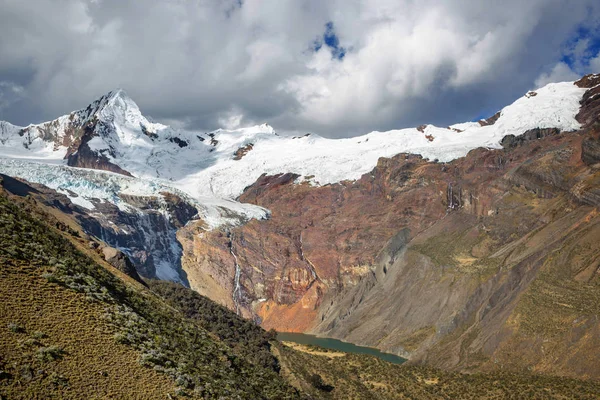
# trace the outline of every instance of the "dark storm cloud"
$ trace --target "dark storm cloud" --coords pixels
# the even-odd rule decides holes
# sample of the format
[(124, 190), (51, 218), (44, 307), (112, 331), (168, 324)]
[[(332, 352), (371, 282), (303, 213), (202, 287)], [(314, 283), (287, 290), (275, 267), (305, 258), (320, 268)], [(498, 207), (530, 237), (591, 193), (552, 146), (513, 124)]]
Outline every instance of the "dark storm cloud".
[(345, 136), (427, 123), (444, 125), (473, 118), (485, 112), (494, 112), (536, 85), (574, 77), (600, 67), (600, 59), (594, 46), (600, 12), (594, 1), (539, 0), (494, 2), (490, 1), (330, 0), (260, 0), (166, 0), (154, 2), (123, 0), (37, 0), (33, 2), (0, 0), (0, 118), (20, 125), (49, 119), (86, 105), (97, 96), (122, 86), (140, 106), (143, 112), (159, 120), (200, 130), (268, 122), (281, 131), (310, 131), (330, 136)]

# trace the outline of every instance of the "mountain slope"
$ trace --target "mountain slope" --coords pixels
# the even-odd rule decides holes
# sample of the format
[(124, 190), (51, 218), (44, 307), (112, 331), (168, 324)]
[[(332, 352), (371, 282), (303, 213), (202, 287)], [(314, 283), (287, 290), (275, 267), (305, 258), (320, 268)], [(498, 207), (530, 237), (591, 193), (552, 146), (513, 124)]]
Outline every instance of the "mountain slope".
[(12, 398), (30, 398), (44, 394), (59, 398), (87, 398), (91, 395), (136, 398), (161, 398), (178, 393), (198, 398), (297, 398), (298, 394), (279, 377), (274, 366), (253, 365), (248, 356), (252, 349), (241, 354), (192, 320), (188, 319), (142, 286), (109, 266), (81, 240), (79, 232), (68, 228), (64, 232), (51, 226), (64, 227), (33, 200), (21, 199), (3, 193), (0, 197), (1, 237), (0, 262), (2, 274), (1, 308), (2, 334), (1, 352), (2, 370), (0, 392)]
[[(598, 87), (600, 76), (579, 81), (586, 91), (577, 117), (583, 129), (561, 133), (559, 129), (534, 129), (504, 140), (504, 150), (475, 149), (463, 158), (447, 163), (432, 163), (419, 156), (402, 154), (386, 159), (380, 159), (376, 168), (356, 181), (318, 187), (296, 183), (295, 174), (261, 177), (239, 199), (271, 209), (271, 218), (221, 232), (197, 234), (192, 222), (177, 233), (184, 250), (182, 263), (194, 288), (231, 306), (234, 292), (246, 315), (260, 318), (264, 327), (296, 331), (308, 331), (376, 347), (434, 365), (459, 369), (526, 369), (570, 376), (600, 377), (597, 335), (598, 308), (597, 273), (598, 246), (591, 244), (599, 240), (597, 208), (600, 204), (598, 173)], [(238, 280), (241, 290), (235, 291), (234, 265), (239, 266)], [(212, 289), (216, 286), (228, 288), (226, 294)], [(553, 328), (543, 326), (546, 320)]]
[[(357, 179), (374, 168), (380, 157), (390, 157), (401, 152), (410, 152), (445, 161), (463, 156), (470, 150), (479, 146), (498, 148), (503, 137), (535, 128), (569, 130), (578, 129), (579, 123), (574, 118), (585, 90), (569, 83), (552, 84), (526, 95), (501, 111), (492, 119), (440, 128), (431, 125), (386, 132), (374, 132), (357, 138), (332, 140), (309, 134), (301, 137), (280, 136), (268, 124), (233, 131), (219, 130), (209, 133), (183, 131), (153, 122), (143, 116), (138, 106), (120, 89), (104, 95), (85, 108), (42, 124), (18, 127), (5, 122), (0, 123), (0, 172), (54, 189), (85, 210), (78, 211), (88, 216), (87, 231), (129, 255), (142, 275), (187, 283), (188, 279), (181, 265), (182, 249), (176, 238), (177, 228), (193, 220), (201, 231), (231, 228), (254, 219), (267, 219), (271, 215), (267, 209), (251, 204), (234, 201), (245, 189), (266, 174), (291, 173), (297, 183), (306, 182), (318, 186)], [(187, 210), (185, 217), (172, 218), (170, 202), (174, 199)], [(215, 273), (215, 279), (201, 279), (201, 284), (214, 286), (221, 278)]]
[[(111, 93), (81, 111), (38, 126), (17, 129), (3, 123), (0, 171), (46, 185), (62, 194), (48, 196), (74, 215), (87, 232), (129, 255), (143, 276), (177, 280), (267, 328), (319, 333), (377, 347), (445, 368), (480, 370), (503, 368), (532, 370), (572, 376), (597, 377), (597, 287), (596, 258), (598, 190), (598, 117), (600, 76), (593, 75), (574, 83), (552, 84), (524, 96), (489, 119), (442, 128), (429, 126), (386, 132), (374, 132), (359, 138), (332, 140), (310, 135), (297, 138), (280, 136), (270, 126), (206, 133), (185, 132), (150, 122), (122, 91)], [(548, 331), (535, 319), (543, 314), (554, 323)], [(528, 353), (518, 363), (510, 354)], [(574, 238), (589, 246), (581, 250)]]
[[(428, 368), (407, 367), (389, 364), (375, 358), (339, 353), (333, 355), (322, 349), (303, 348), (296, 350), (275, 343), (267, 332), (186, 288), (171, 283), (156, 281), (148, 282), (152, 291), (106, 263), (102, 252), (90, 244), (71, 216), (34, 199), (35, 189), (23, 183), (9, 182), (11, 190), (0, 193), (0, 345), (0, 397), (9, 399), (58, 398), (64, 399), (101, 398), (179, 399), (186, 398), (277, 398), (345, 399), (350, 398), (420, 398), (425, 399), (464, 398), (497, 399), (532, 396), (561, 400), (576, 395), (583, 399), (593, 399), (600, 390), (597, 383), (532, 375), (492, 374), (461, 375)], [(303, 394), (292, 388), (287, 382), (297, 387)]]

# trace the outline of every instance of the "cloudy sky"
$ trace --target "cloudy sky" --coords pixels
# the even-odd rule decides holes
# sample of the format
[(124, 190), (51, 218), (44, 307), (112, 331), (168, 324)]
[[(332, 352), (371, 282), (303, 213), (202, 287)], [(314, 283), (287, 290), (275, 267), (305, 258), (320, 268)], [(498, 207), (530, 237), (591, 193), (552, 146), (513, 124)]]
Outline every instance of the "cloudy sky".
[(0, 0), (0, 118), (21, 125), (50, 119), (85, 106), (95, 98), (115, 88), (124, 88), (145, 113), (157, 120), (190, 129), (207, 130), (268, 122), (281, 132), (313, 132), (336, 138), (427, 123), (442, 125), (489, 116), (528, 90), (552, 81), (572, 80), (588, 72), (600, 72), (600, 4), (595, 0), (437, 0), (95, 0)]

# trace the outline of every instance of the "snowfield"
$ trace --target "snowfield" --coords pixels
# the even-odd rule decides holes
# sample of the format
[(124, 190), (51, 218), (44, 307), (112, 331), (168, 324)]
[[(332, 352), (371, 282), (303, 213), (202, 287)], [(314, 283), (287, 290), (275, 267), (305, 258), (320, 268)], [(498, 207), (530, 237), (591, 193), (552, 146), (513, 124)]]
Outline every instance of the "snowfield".
[[(158, 195), (162, 191), (170, 191), (192, 199), (210, 228), (252, 218), (267, 218), (268, 210), (234, 200), (263, 174), (296, 173), (316, 186), (357, 179), (374, 168), (380, 157), (390, 157), (400, 153), (416, 153), (428, 159), (446, 162), (463, 156), (476, 147), (499, 148), (501, 139), (508, 134), (518, 135), (533, 128), (558, 128), (563, 131), (572, 131), (581, 127), (575, 119), (584, 90), (569, 82), (551, 84), (529, 93), (503, 109), (495, 125), (481, 126), (477, 121), (457, 124), (447, 128), (428, 125), (422, 132), (415, 128), (370, 133), (349, 139), (328, 139), (313, 134), (300, 137), (279, 136), (268, 124), (236, 130), (219, 130), (209, 133), (182, 131), (151, 121), (144, 117), (136, 104), (121, 89), (100, 98), (89, 107), (45, 124), (27, 126), (27, 134), (18, 135), (23, 128), (0, 122), (0, 172), (45, 185), (66, 193), (72, 192), (78, 195), (71, 200), (84, 207), (93, 208), (92, 198), (100, 199), (125, 207), (118, 194)], [(85, 124), (95, 121), (95, 137), (87, 143), (89, 148), (132, 174), (135, 178), (106, 172), (66, 167), (67, 148), (60, 143), (68, 132), (69, 121)], [(234, 152), (251, 143), (253, 147), (239, 160), (234, 159)], [(48, 125), (52, 128), (55, 142), (48, 141)]]
[(169, 192), (179, 196), (197, 208), (199, 217), (206, 223), (208, 229), (213, 229), (224, 224), (229, 225), (238, 225), (252, 219), (264, 219), (269, 217), (269, 211), (259, 206), (237, 202), (232, 200), (215, 198), (214, 196), (194, 198), (172, 186), (166, 185), (159, 179), (145, 179), (133, 178), (110, 172), (90, 169), (74, 168), (62, 165), (45, 164), (38, 162), (0, 157), (0, 173), (24, 179), (30, 182), (42, 184), (67, 196), (73, 203), (89, 210), (94, 210), (95, 206), (92, 201), (108, 202), (117, 206), (120, 210), (131, 213), (140, 211), (120, 198), (118, 194), (161, 197), (163, 192)]

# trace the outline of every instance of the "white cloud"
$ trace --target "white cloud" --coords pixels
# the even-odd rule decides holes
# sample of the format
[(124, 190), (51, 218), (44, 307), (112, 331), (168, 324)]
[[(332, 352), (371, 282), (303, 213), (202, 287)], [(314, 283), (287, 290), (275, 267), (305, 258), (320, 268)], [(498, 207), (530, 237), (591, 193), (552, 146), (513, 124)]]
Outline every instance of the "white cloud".
[(600, 73), (600, 54), (591, 60), (590, 61), (590, 68), (591, 72), (596, 73)]
[(543, 73), (536, 79), (535, 84), (537, 88), (547, 85), (549, 83), (555, 82), (572, 81), (577, 79), (581, 76), (574, 72), (567, 64), (563, 62), (559, 62), (553, 67), (551, 71), (547, 73)]
[[(211, 0), (144, 2), (129, 0), (36, 0), (36, 8), (18, 0), (0, 0), (0, 79), (22, 86), (27, 97), (17, 107), (5, 106), (5, 117), (21, 124), (52, 117), (86, 105), (91, 99), (116, 87), (124, 87), (146, 112), (162, 120), (177, 120), (191, 128), (206, 130), (225, 124), (232, 126), (258, 121), (271, 123), (279, 131), (310, 131), (333, 136), (343, 136), (428, 122), (443, 124), (475, 117), (484, 108), (501, 107), (530, 88), (535, 82), (572, 76), (559, 64), (561, 45), (570, 38), (577, 26), (599, 16), (594, 1), (539, 0), (498, 2), (467, 0), (436, 1), (388, 0), (314, 0), (292, 1), (270, 0)], [(323, 34), (329, 20), (347, 54), (342, 60), (334, 59), (326, 45), (314, 54), (310, 45)], [(582, 44), (572, 49), (573, 53), (585, 51)], [(544, 65), (553, 67), (540, 76)]]
[(12, 104), (20, 100), (24, 95), (24, 89), (22, 86), (14, 84), (13, 82), (4, 81), (0, 81), (0, 112), (7, 108)]

